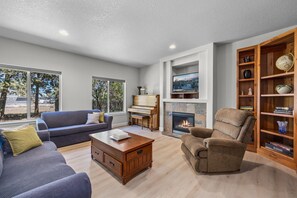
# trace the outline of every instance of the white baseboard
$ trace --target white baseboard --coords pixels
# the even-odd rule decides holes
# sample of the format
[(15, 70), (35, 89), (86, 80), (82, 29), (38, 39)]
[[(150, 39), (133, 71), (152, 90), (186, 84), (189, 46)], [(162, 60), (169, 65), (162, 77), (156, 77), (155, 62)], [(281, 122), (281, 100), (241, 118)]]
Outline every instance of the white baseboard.
[(122, 127), (123, 126), (127, 126), (128, 124), (128, 122), (121, 122), (123, 123), (118, 123), (112, 124), (112, 128)]

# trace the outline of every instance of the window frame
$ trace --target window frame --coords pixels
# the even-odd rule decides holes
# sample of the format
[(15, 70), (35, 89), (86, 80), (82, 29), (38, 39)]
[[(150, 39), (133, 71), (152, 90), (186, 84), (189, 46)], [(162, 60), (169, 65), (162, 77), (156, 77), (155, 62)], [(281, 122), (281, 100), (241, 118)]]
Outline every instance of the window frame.
[(26, 89), (27, 99), (27, 116), (26, 120), (14, 121), (0, 122), (0, 126), (2, 125), (6, 125), (22, 123), (28, 123), (35, 122), (36, 119), (32, 119), (31, 114), (31, 75), (29, 75), (33, 72), (43, 73), (57, 75), (59, 76), (59, 111), (63, 110), (62, 109), (62, 72), (58, 71), (47, 70), (43, 69), (39, 69), (27, 67), (17, 66), (4, 64), (0, 64), (0, 68), (6, 69), (15, 70), (26, 72), (27, 78), (26, 86), (27, 90)]
[[(116, 79), (102, 77), (92, 76), (92, 81), (94, 80), (98, 80), (107, 81), (107, 112), (104, 112), (110, 115), (116, 115), (123, 114), (123, 115), (127, 113), (127, 109), (126, 100), (127, 97), (126, 92), (127, 94), (126, 88), (127, 84), (126, 80)], [(123, 111), (111, 112), (110, 111), (110, 98), (109, 94), (110, 88), (110, 81), (122, 82), (124, 86), (123, 103)], [(93, 90), (93, 85), (92, 87), (92, 92)], [(92, 99), (93, 101), (93, 96)], [(93, 109), (93, 106), (92, 107)]]

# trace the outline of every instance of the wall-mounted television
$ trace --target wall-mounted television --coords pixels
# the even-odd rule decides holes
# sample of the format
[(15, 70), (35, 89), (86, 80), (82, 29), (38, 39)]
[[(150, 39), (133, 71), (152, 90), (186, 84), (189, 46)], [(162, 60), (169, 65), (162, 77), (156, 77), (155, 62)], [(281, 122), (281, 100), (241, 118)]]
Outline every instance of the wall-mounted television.
[(175, 75), (174, 74), (173, 79), (172, 88), (172, 92), (198, 92), (199, 88), (199, 73), (197, 72), (193, 72), (195, 73), (191, 73)]

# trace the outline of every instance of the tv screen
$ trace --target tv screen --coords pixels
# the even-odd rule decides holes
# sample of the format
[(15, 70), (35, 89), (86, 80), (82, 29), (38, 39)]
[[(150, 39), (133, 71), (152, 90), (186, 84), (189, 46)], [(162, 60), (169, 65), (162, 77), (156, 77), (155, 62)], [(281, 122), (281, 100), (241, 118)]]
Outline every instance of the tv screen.
[(193, 73), (183, 74), (173, 76), (173, 87), (172, 91), (175, 92), (198, 92), (199, 86), (199, 79), (198, 72)]

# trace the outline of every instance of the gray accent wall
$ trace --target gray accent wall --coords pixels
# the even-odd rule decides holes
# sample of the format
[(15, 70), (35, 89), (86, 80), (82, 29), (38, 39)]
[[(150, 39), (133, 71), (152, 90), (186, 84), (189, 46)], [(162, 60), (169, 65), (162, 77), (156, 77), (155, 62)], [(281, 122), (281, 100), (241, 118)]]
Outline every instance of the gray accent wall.
[[(137, 68), (117, 64), (83, 56), (57, 50), (36, 45), (0, 37), (0, 64), (5, 64), (40, 69), (59, 71), (62, 72), (62, 110), (76, 110), (91, 109), (92, 105), (91, 101), (92, 99), (92, 76), (107, 78), (125, 80), (127, 89), (126, 91), (127, 95), (127, 99), (126, 103), (128, 108), (132, 103), (132, 95), (137, 93), (137, 86), (139, 82), (139, 69)], [(127, 124), (127, 113), (122, 113), (120, 114), (115, 114), (113, 125), (115, 126)]]

